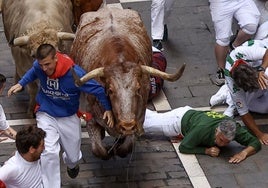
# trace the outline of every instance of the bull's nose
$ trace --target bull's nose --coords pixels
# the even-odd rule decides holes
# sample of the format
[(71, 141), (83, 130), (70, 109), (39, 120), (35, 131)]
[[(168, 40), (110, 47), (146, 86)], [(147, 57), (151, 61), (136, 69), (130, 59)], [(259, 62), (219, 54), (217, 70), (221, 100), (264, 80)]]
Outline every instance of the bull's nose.
[(136, 130), (136, 125), (135, 121), (130, 121), (132, 122), (123, 122), (119, 123), (119, 126), (120, 132), (124, 134), (125, 135), (133, 134)]

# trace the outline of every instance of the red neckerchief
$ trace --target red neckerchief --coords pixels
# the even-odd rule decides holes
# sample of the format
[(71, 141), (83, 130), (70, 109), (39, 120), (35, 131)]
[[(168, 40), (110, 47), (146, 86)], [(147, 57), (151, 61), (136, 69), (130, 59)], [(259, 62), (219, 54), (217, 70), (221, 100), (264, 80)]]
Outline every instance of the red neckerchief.
[(62, 54), (58, 52), (56, 54), (58, 60), (57, 63), (55, 70), (55, 72), (50, 76), (49, 77), (49, 78), (54, 79), (58, 78), (62, 76), (73, 66), (74, 66), (74, 63), (72, 59), (66, 55), (64, 54)]
[(245, 64), (247, 64), (245, 60), (241, 59), (239, 59), (235, 61), (230, 71), (230, 73), (237, 67), (240, 65)]

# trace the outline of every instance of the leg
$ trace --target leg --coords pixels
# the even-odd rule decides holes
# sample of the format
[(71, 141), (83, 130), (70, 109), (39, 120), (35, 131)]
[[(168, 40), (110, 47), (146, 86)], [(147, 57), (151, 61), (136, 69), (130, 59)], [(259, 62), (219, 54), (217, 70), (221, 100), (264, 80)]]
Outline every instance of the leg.
[(240, 6), (234, 15), (235, 19), (237, 20), (239, 25), (241, 29), (240, 29), (238, 34), (234, 42), (233, 41), (233, 46), (236, 47), (240, 45), (251, 38), (254, 33), (256, 32), (260, 17), (260, 14), (258, 9), (255, 4), (252, 0), (247, 0), (243, 1), (241, 0), (241, 3), (238, 5)]
[(102, 142), (103, 136), (103, 132), (105, 135), (104, 128), (100, 126), (100, 125), (95, 122), (95, 120), (90, 120), (92, 121), (87, 122), (87, 128), (86, 126), (89, 135), (90, 143), (90, 148), (93, 154), (97, 157), (103, 160), (107, 160), (111, 158), (113, 154), (114, 153), (108, 153), (107, 149), (104, 146)]
[(81, 129), (80, 120), (77, 116), (76, 114), (68, 117), (57, 118), (58, 126), (59, 127), (60, 141), (62, 147), (64, 151), (63, 156), (63, 160), (66, 165), (71, 169), (75, 167), (80, 159), (82, 158), (82, 154), (80, 150), (81, 142)]
[(57, 123), (55, 119), (47, 114), (43, 112), (37, 112), (36, 116), (37, 124), (38, 127), (43, 129), (46, 133), (45, 142), (45, 149), (41, 155), (41, 166), (42, 176), (44, 187), (48, 187), (59, 188), (61, 187), (60, 164), (59, 153), (60, 151), (59, 136), (57, 128)]
[(164, 30), (163, 34), (162, 41), (167, 41), (168, 39), (168, 33), (167, 20), (170, 15), (172, 9), (173, 3), (174, 5), (174, 0), (165, 0), (165, 4), (164, 17)]
[(230, 37), (233, 33), (232, 34), (232, 29), (233, 13), (235, 10), (233, 7), (233, 1), (232, 3), (228, 2), (229, 3), (223, 2), (212, 2), (214, 3), (210, 3), (210, 9), (212, 20), (214, 24), (215, 33), (216, 37), (216, 44), (214, 50), (217, 64), (219, 69), (217, 72), (218, 73), (216, 77), (215, 84), (219, 86), (223, 85), (225, 82), (223, 71), (225, 67), (225, 63), (227, 55), (229, 51), (229, 47)]
[(157, 112), (146, 109), (145, 120), (143, 126), (145, 133), (160, 135), (171, 136), (176, 136), (180, 134), (181, 134), (181, 120), (183, 116), (187, 111), (191, 109), (192, 108), (188, 106), (184, 106), (186, 107), (177, 108), (171, 111), (163, 113), (157, 113)]
[(163, 36), (164, 28), (164, 10), (165, 0), (152, 0), (151, 9), (151, 27), (152, 39), (155, 40), (162, 40)]
[(218, 66), (220, 69), (224, 69), (225, 67), (226, 58), (229, 51), (229, 46), (222, 46), (218, 44), (216, 44), (215, 47), (215, 53), (216, 59)]

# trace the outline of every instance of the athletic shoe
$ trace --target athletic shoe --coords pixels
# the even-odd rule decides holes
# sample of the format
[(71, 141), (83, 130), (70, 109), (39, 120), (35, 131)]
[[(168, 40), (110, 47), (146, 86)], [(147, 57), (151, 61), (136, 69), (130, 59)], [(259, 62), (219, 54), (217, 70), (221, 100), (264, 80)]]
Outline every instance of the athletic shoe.
[(161, 51), (163, 51), (163, 47), (161, 41), (162, 40), (153, 40), (153, 46)]
[(164, 26), (164, 32), (162, 41), (167, 41), (168, 39), (168, 29), (166, 23)]
[(68, 167), (67, 168), (67, 172), (70, 178), (74, 179), (75, 178), (76, 178), (79, 173), (79, 169), (80, 171), (79, 166), (80, 165), (76, 165), (75, 167), (71, 169)]
[(233, 118), (235, 113), (236, 108), (235, 105), (232, 105), (228, 106), (228, 107), (224, 112), (223, 114), (229, 117)]
[(219, 69), (217, 72), (216, 79), (215, 78), (215, 83), (217, 86), (221, 86), (225, 84), (225, 78), (223, 69)]
[(217, 93), (213, 95), (210, 99), (210, 103), (209, 101), (210, 106), (212, 106), (224, 104), (226, 103), (227, 96), (229, 92), (229, 90), (226, 84), (224, 84), (218, 91)]
[(232, 99), (230, 91), (228, 91), (226, 99), (226, 103), (230, 106), (235, 104), (234, 103)]

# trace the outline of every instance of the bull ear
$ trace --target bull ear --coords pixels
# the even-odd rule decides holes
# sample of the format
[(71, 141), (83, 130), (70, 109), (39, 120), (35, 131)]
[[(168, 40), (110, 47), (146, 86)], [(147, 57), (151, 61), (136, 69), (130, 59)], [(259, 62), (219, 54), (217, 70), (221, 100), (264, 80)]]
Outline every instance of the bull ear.
[(177, 72), (173, 74), (169, 74), (165, 72), (159, 70), (151, 67), (142, 65), (141, 67), (143, 72), (151, 75), (160, 77), (165, 80), (172, 81), (172, 82), (178, 80), (182, 75), (186, 66), (185, 62), (181, 67), (181, 68), (177, 70)]

